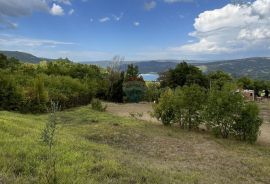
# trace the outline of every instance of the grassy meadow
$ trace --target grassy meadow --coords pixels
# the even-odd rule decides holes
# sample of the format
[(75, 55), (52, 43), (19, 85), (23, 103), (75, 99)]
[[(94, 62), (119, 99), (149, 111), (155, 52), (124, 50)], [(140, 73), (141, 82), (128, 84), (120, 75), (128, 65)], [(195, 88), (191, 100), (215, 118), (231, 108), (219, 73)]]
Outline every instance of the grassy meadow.
[[(171, 127), (166, 127), (159, 123), (143, 121), (132, 118), (116, 116), (107, 112), (94, 112), (89, 105), (64, 111), (57, 114), (58, 118), (56, 144), (53, 150), (57, 158), (56, 169), (58, 183), (129, 183), (230, 183), (270, 183), (270, 147), (259, 145), (252, 145), (233, 140), (218, 139), (207, 133), (201, 132), (191, 132)], [(7, 184), (46, 183), (44, 175), (48, 148), (41, 141), (41, 133), (48, 119), (48, 115), (26, 115), (10, 112), (0, 111), (0, 183)]]

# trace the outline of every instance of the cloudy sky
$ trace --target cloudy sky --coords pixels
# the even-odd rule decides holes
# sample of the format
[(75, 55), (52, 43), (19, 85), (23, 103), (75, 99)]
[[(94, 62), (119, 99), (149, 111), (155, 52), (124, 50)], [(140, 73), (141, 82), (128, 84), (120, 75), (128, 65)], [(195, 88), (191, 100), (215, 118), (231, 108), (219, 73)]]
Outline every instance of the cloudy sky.
[(113, 0), (0, 0), (0, 50), (15, 50), (28, 52), (41, 57), (54, 58), (67, 57), (75, 61), (87, 61), (106, 60), (110, 59), (115, 55), (123, 56), (128, 60), (165, 59), (188, 59), (205, 60), (228, 59), (258, 56), (270, 57), (270, 0), (256, 0), (250, 1), (236, 0)]

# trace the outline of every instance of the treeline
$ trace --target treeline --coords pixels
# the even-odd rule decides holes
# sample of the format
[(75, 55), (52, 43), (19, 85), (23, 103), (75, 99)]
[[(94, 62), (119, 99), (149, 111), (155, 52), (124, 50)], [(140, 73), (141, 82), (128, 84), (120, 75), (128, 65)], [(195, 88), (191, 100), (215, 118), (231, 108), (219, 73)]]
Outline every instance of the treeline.
[(109, 101), (122, 103), (123, 102), (138, 102), (145, 99), (147, 88), (146, 84), (142, 77), (139, 76), (138, 67), (131, 65), (128, 66), (128, 72), (121, 72), (117, 63), (122, 59), (118, 57), (115, 57), (112, 65), (106, 69), (103, 69), (93, 65), (74, 63), (67, 59), (61, 59), (51, 62), (41, 62), (38, 64), (34, 64), (22, 63), (13, 58), (8, 58), (4, 55), (0, 53), (0, 109), (7, 110), (17, 111), (25, 113), (39, 113), (46, 112), (51, 100), (59, 103), (62, 109), (89, 104), (93, 98), (97, 98)]
[(174, 69), (172, 69), (162, 74), (160, 78), (161, 87), (164, 89), (159, 99), (157, 104), (154, 104), (154, 115), (157, 119), (161, 120), (164, 125), (169, 126), (173, 124), (178, 124), (181, 129), (194, 130), (201, 128), (205, 128), (211, 131), (217, 136), (225, 138), (232, 137), (252, 143), (256, 141), (259, 133), (259, 128), (262, 124), (262, 120), (259, 116), (259, 110), (257, 106), (254, 102), (249, 102), (244, 99), (241, 89), (253, 89), (258, 92), (263, 90), (267, 91), (269, 88), (269, 82), (265, 81), (254, 81), (246, 77), (238, 79), (234, 79), (229, 75), (223, 72), (219, 71), (208, 74), (204, 74), (197, 68), (186, 63), (181, 63)]
[(39, 64), (30, 64), (22, 63), (13, 58), (9, 59), (5, 56), (1, 54), (0, 59), (0, 108), (6, 110), (10, 110), (24, 112), (30, 112), (34, 113), (47, 112), (47, 108), (51, 100), (59, 102), (62, 109), (87, 104), (92, 100), (96, 93), (104, 93), (102, 87), (104, 75), (101, 70), (101, 69), (95, 66), (88, 65), (76, 64), (66, 59), (60, 59), (54, 62), (42, 62)]

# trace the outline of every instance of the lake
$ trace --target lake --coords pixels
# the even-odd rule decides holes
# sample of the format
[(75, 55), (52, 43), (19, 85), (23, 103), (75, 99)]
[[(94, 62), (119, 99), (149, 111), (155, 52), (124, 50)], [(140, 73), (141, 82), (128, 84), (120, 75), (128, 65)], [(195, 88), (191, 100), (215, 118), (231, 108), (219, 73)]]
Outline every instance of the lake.
[(159, 74), (155, 73), (148, 73), (146, 74), (140, 74), (143, 78), (145, 81), (157, 81), (158, 77), (159, 79)]

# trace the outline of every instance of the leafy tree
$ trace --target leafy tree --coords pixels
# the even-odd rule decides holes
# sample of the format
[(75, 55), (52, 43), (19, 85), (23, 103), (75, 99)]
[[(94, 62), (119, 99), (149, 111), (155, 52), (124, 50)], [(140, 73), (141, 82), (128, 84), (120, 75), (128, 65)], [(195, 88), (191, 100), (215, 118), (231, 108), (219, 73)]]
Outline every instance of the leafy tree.
[(137, 103), (144, 99), (146, 89), (145, 82), (141, 81), (128, 81), (123, 84), (123, 90), (126, 96), (126, 101), (131, 102), (135, 102)]
[(156, 118), (161, 120), (164, 125), (169, 125), (173, 123), (178, 123), (181, 128), (192, 130), (198, 127), (202, 120), (202, 112), (206, 99), (206, 93), (205, 89), (195, 84), (190, 86), (185, 86), (182, 88), (178, 87), (175, 91), (168, 89), (163, 93), (162, 93), (158, 104), (154, 105), (154, 112)]
[(247, 77), (242, 77), (238, 79), (237, 82), (238, 87), (242, 88), (243, 89), (254, 89), (254, 81), (251, 79)]
[(142, 100), (144, 98), (146, 89), (145, 81), (143, 80), (142, 76), (139, 76), (138, 70), (138, 66), (136, 66), (132, 64), (131, 63), (128, 67), (127, 71), (125, 75), (125, 79), (123, 85), (123, 90), (126, 97), (126, 100), (130, 102), (138, 102)]
[(205, 89), (195, 84), (194, 84), (190, 86), (184, 86), (182, 89), (182, 93), (183, 93), (181, 101), (182, 103), (182, 109), (184, 109), (183, 114), (184, 121), (182, 125), (183, 129), (184, 128), (190, 129), (189, 130), (198, 128), (198, 127), (202, 120), (201, 115), (205, 102), (207, 98), (206, 91)]
[(241, 114), (241, 110), (244, 102), (241, 94), (236, 92), (236, 88), (234, 87), (230, 84), (225, 84), (222, 89), (223, 90), (217, 90), (219, 89), (212, 88), (209, 95), (206, 108), (206, 116), (205, 116), (208, 124), (211, 128), (215, 134), (217, 136), (221, 135), (224, 138), (228, 138), (233, 129), (233, 125), (235, 124), (237, 119)]
[(221, 90), (223, 88), (224, 84), (228, 83), (233, 81), (232, 77), (228, 74), (222, 71), (215, 71), (217, 72), (212, 72), (208, 74), (208, 77), (210, 81), (210, 87), (215, 87), (219, 90)]
[(139, 71), (138, 66), (131, 64), (130, 63), (127, 67), (127, 70), (125, 76), (125, 81), (129, 81), (138, 80), (139, 75)]
[(120, 69), (120, 63), (121, 63), (123, 58), (118, 57), (120, 56), (115, 56), (112, 63), (111, 62), (111, 66), (107, 68), (109, 85), (108, 89), (107, 100), (120, 103), (123, 102), (123, 98), (124, 94), (123, 89), (124, 76), (124, 72), (121, 72)]
[(168, 71), (163, 73), (159, 79), (161, 83), (161, 87), (165, 87), (176, 88), (177, 86), (181, 86), (188, 85), (197, 84), (201, 86), (206, 87), (208, 86), (208, 82), (206, 77), (199, 68), (196, 67), (188, 64), (186, 62), (182, 62), (175, 67), (175, 69), (171, 69)]

